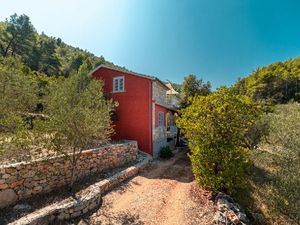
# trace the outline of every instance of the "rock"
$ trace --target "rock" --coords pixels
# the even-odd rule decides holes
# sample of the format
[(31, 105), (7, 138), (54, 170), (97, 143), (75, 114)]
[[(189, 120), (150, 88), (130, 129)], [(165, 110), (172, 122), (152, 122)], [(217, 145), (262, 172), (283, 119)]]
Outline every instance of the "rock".
[(80, 211), (76, 211), (70, 215), (71, 218), (75, 218), (81, 215), (81, 212)]
[(251, 215), (255, 223), (256, 224), (263, 225), (267, 224), (265, 217), (261, 214), (259, 213), (251, 213)]
[(6, 168), (5, 171), (7, 174), (12, 174), (16, 172), (16, 168), (12, 168), (14, 167), (10, 168)]
[(13, 188), (14, 188), (23, 184), (24, 180), (23, 178), (22, 180), (18, 180), (10, 184), (10, 187)]
[(12, 175), (8, 174), (4, 174), (2, 177), (2, 179), (6, 179), (10, 177)]
[(214, 224), (233, 224), (248, 225), (251, 223), (250, 222), (246, 214), (239, 204), (234, 201), (231, 197), (225, 194), (221, 193), (219, 193), (216, 199), (217, 199), (217, 210), (216, 214), (214, 218)]
[(8, 185), (4, 183), (2, 184), (0, 184), (0, 190), (7, 189), (8, 187)]
[(25, 203), (23, 204), (18, 204), (14, 206), (14, 210), (21, 211), (27, 211), (31, 209), (31, 206), (29, 204)]
[(7, 190), (0, 191), (0, 208), (6, 207), (7, 206), (17, 201), (17, 197), (18, 198), (16, 194), (13, 189), (5, 189)]

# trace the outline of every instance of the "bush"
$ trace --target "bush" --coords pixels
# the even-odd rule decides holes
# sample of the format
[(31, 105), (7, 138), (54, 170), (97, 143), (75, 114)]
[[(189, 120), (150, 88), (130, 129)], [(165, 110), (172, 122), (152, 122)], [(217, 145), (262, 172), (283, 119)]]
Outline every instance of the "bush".
[(173, 152), (171, 150), (169, 146), (164, 146), (166, 147), (162, 147), (160, 150), (160, 157), (163, 158), (171, 158), (173, 156)]
[(189, 146), (191, 150), (190, 157), (192, 164), (192, 168), (198, 184), (214, 191), (222, 191), (233, 192), (238, 189), (245, 186), (246, 182), (245, 174), (248, 167), (248, 149), (244, 148), (244, 137), (249, 128), (254, 124), (256, 119), (260, 113), (260, 107), (253, 103), (249, 97), (234, 95), (226, 89), (222, 89), (207, 96), (198, 96), (193, 98), (191, 105), (181, 111), (182, 116), (177, 121), (178, 126), (182, 129), (189, 142)]

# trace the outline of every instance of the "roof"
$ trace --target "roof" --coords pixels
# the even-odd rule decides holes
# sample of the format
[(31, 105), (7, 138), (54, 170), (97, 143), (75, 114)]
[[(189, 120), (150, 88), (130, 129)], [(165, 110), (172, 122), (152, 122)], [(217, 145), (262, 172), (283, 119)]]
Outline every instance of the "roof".
[(143, 74), (130, 71), (126, 71), (121, 69), (115, 68), (107, 65), (101, 64), (91, 71), (89, 71), (91, 72), (87, 75), (92, 76), (92, 74), (98, 70), (98, 69), (103, 68), (109, 69), (121, 72), (140, 77), (148, 79), (155, 81), (157, 81), (164, 87), (168, 90), (171, 90), (165, 83), (158, 78), (157, 77)]
[(169, 90), (167, 92), (168, 95), (175, 95), (179, 94), (173, 87), (169, 81), (167, 84), (166, 82), (166, 86), (170, 87), (169, 88)]

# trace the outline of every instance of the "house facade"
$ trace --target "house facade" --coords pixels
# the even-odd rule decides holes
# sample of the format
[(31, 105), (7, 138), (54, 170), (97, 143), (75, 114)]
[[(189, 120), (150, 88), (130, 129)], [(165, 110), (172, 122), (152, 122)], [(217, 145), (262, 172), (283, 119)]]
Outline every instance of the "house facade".
[(174, 102), (174, 98), (166, 92), (170, 92), (170, 87), (155, 77), (127, 71), (120, 70), (103, 65), (100, 65), (89, 74), (96, 79), (101, 79), (103, 82), (103, 90), (107, 97), (112, 99), (117, 103), (116, 112), (114, 116), (114, 125), (115, 133), (112, 140), (137, 140), (139, 149), (147, 153), (157, 157), (161, 148), (165, 146), (175, 147), (177, 131), (174, 121), (176, 114), (177, 105)]

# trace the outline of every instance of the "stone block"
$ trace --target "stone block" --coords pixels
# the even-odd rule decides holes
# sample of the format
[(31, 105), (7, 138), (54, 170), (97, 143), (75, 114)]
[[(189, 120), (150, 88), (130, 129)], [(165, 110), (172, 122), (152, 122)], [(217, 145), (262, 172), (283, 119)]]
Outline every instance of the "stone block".
[(8, 187), (9, 186), (5, 183), (1, 184), (0, 185), (0, 190), (7, 189)]
[(24, 181), (24, 179), (20, 180), (18, 180), (10, 184), (11, 189), (12, 188), (16, 188), (18, 186), (22, 185)]
[(2, 174), (2, 179), (7, 179), (12, 175), (8, 174), (4, 174), (3, 176)]
[(88, 208), (85, 208), (82, 210), (82, 214), (86, 214), (89, 210)]
[(71, 218), (75, 218), (81, 215), (81, 211), (76, 211), (70, 215)]
[(18, 198), (16, 194), (13, 189), (5, 189), (7, 190), (0, 191), (0, 208), (6, 207), (7, 206), (17, 201)]

